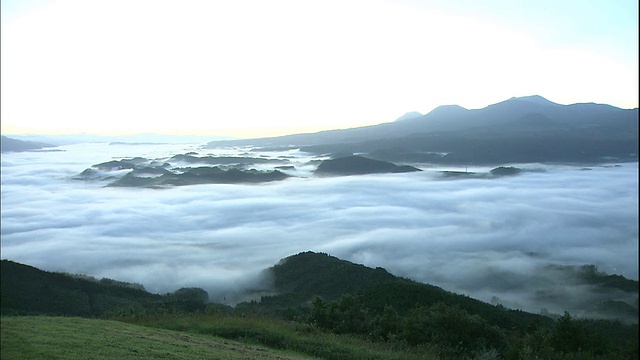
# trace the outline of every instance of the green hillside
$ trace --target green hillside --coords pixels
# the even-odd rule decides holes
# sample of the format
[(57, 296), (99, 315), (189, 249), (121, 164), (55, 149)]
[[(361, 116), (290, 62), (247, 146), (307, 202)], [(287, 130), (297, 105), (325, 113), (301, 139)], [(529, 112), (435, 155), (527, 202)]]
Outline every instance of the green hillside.
[[(15, 315), (61, 315), (114, 320), (149, 327), (179, 331), (184, 334), (173, 336), (177, 340), (197, 334), (285, 350), (323, 359), (571, 359), (638, 359), (638, 325), (605, 320), (578, 319), (567, 313), (553, 317), (539, 315), (489, 304), (433, 286), (394, 276), (381, 268), (373, 269), (321, 253), (305, 252), (284, 259), (266, 271), (273, 277), (275, 295), (231, 307), (227, 305), (207, 302), (208, 294), (200, 288), (184, 288), (167, 295), (149, 294), (141, 285), (124, 283), (114, 280), (47, 272), (3, 259), (1, 270), (1, 302), (3, 334), (2, 358), (40, 358), (18, 344), (37, 340), (44, 351), (57, 351), (59, 341), (76, 341), (79, 349), (95, 349), (81, 326), (68, 326), (78, 332), (64, 335), (67, 339), (36, 340), (40, 331), (65, 334), (63, 330), (47, 330), (49, 325), (63, 320), (41, 317), (34, 319)], [(575, 271), (587, 284), (634, 293), (638, 282), (600, 273), (593, 267), (557, 268), (561, 272)], [(124, 346), (123, 351), (144, 351), (148, 345), (136, 342), (152, 337), (134, 332), (117, 332), (130, 335), (132, 347)], [(12, 328), (33, 328), (34, 340)], [(104, 321), (95, 319), (85, 326), (104, 326)], [(167, 358), (198, 358), (194, 356), (171, 355)], [(625, 304), (637, 313), (637, 300), (635, 304)], [(188, 340), (200, 344), (199, 340)]]
[(124, 313), (167, 312), (204, 310), (209, 295), (202, 289), (186, 288), (164, 296), (148, 293), (140, 284), (131, 284), (106, 278), (99, 280), (90, 277), (42, 271), (34, 267), (3, 259), (0, 264), (0, 315), (53, 315), (91, 317), (106, 317)]
[[(577, 319), (566, 313), (553, 318), (490, 304), (434, 286), (396, 277), (381, 268), (373, 269), (320, 253), (305, 252), (286, 258), (269, 270), (274, 275), (276, 295), (263, 297), (260, 302), (239, 304), (236, 308), (244, 313), (267, 314), (293, 319), (305, 319), (319, 328), (337, 334), (348, 334), (365, 338), (373, 342), (393, 343), (417, 347), (429, 345), (441, 356), (448, 358), (459, 358), (479, 356), (487, 351), (493, 351), (505, 358), (519, 359), (528, 356), (564, 358), (560, 355), (567, 353), (567, 358), (586, 356), (597, 358), (637, 356), (637, 321), (632, 325), (625, 325), (615, 321)], [(576, 271), (591, 285), (602, 284), (607, 289), (625, 289), (632, 292), (634, 283), (636, 298), (638, 282), (616, 276), (608, 276), (598, 273), (594, 267), (570, 268), (557, 269), (565, 272)], [(637, 318), (637, 302), (635, 312)]]
[(309, 252), (304, 252), (282, 260), (267, 271), (271, 273), (274, 280), (274, 290), (278, 295), (262, 297), (260, 303), (240, 304), (241, 309), (245, 307), (273, 313), (281, 313), (286, 310), (294, 308), (303, 311), (310, 306), (315, 297), (319, 297), (329, 300), (335, 300), (345, 294), (353, 293), (361, 289), (380, 284), (396, 281), (398, 278), (381, 268), (371, 269), (359, 264), (355, 264), (324, 254)]

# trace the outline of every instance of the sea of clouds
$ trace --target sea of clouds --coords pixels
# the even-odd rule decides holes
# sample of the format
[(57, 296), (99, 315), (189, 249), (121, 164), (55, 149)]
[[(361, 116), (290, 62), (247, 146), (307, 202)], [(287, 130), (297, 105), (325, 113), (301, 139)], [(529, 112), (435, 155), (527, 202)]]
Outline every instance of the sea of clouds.
[(236, 155), (240, 150), (201, 149), (199, 144), (133, 145), (97, 143), (61, 146), (64, 151), (3, 153), (1, 173), (1, 257), (47, 270), (83, 274), (143, 284), (149, 292), (164, 293), (191, 286), (205, 288), (213, 300), (239, 301), (235, 296), (247, 289), (259, 290), (269, 288), (261, 272), (283, 258), (304, 251), (318, 251), (372, 267), (383, 267), (392, 273), (486, 301), (535, 312), (543, 308), (561, 313), (589, 294), (589, 289), (571, 284), (571, 280), (546, 266), (594, 264), (602, 271), (638, 280), (638, 163), (590, 166), (519, 165), (537, 170), (515, 176), (489, 179), (442, 179), (434, 167), (418, 173), (321, 178), (312, 177), (311, 156), (294, 150), (283, 153), (250, 153), (285, 159), (299, 169), (288, 172), (298, 177), (259, 185), (200, 185), (159, 189), (103, 187), (108, 183), (73, 180), (74, 176), (96, 163), (127, 157), (161, 158), (192, 151), (202, 154)]

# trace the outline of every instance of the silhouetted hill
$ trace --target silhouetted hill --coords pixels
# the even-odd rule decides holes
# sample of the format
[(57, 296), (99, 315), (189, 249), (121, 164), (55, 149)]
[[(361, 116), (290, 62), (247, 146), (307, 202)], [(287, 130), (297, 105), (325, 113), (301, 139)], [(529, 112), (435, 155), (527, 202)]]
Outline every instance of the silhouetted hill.
[(270, 138), (208, 143), (210, 147), (234, 145), (274, 146), (296, 146), (305, 151), (322, 154), (366, 154), (368, 158), (396, 162), (419, 162), (449, 164), (496, 164), (526, 162), (573, 162), (594, 163), (614, 161), (637, 161), (638, 147), (638, 109), (625, 110), (608, 105), (591, 103), (562, 105), (550, 101), (540, 96), (527, 96), (508, 100), (479, 109), (470, 110), (454, 105), (441, 106), (425, 115), (388, 123), (358, 128), (326, 131), (310, 134), (299, 134)]
[[(504, 314), (506, 310), (496, 311), (495, 305), (450, 292), (438, 287), (394, 276), (382, 268), (373, 269), (336, 258), (322, 253), (304, 252), (284, 259), (278, 264), (268, 270), (273, 279), (275, 295), (262, 297), (261, 303), (255, 304), (257, 308), (268, 313), (280, 313), (289, 308), (298, 309), (308, 308), (315, 297), (319, 297), (325, 300), (335, 300), (346, 295), (365, 294), (362, 301), (363, 305), (379, 311), (383, 310), (385, 305), (392, 305), (397, 312), (404, 313), (419, 305), (431, 305), (441, 302), (458, 305), (467, 312), (486, 318), (488, 322), (503, 321), (527, 324), (539, 315), (508, 309), (510, 320), (505, 320)], [(567, 266), (553, 266), (546, 270), (554, 271), (555, 276), (567, 279), (571, 286), (582, 286), (610, 296), (589, 298), (585, 296), (583, 312), (594, 316), (620, 320), (627, 323), (634, 322), (638, 315), (637, 300), (638, 290), (638, 282), (618, 275), (609, 275), (599, 272), (593, 265), (579, 267)]]
[[(261, 302), (241, 303), (235, 309), (243, 314), (253, 312), (283, 316), (293, 319), (308, 318), (315, 326), (340, 334), (355, 334), (371, 340), (387, 342), (397, 340), (410, 345), (437, 343), (455, 351), (446, 358), (464, 358), (475, 351), (493, 348), (504, 354), (520, 346), (513, 340), (522, 339), (522, 346), (534, 346), (539, 354), (545, 351), (540, 346), (544, 341), (549, 351), (583, 352), (606, 354), (614, 348), (633, 349), (637, 335), (637, 321), (632, 325), (624, 325), (618, 322), (582, 320), (575, 322), (567, 312), (564, 316), (555, 315), (557, 322), (551, 317), (506, 308), (499, 304), (493, 305), (434, 286), (396, 277), (381, 268), (374, 269), (342, 260), (323, 253), (304, 252), (284, 259), (269, 270), (273, 278), (277, 295), (262, 297)], [(625, 289), (629, 284), (600, 274), (592, 267), (579, 269), (563, 267), (562, 271), (578, 271), (586, 279), (594, 275), (597, 279), (592, 284), (601, 282)]]
[[(550, 319), (520, 311), (509, 310), (511, 315), (505, 316), (506, 310), (465, 296), (452, 293), (438, 287), (394, 276), (382, 268), (370, 268), (363, 265), (353, 263), (322, 253), (305, 252), (283, 259), (280, 263), (269, 269), (274, 279), (274, 287), (278, 295), (262, 297), (261, 306), (267, 310), (283, 310), (289, 307), (308, 307), (314, 299), (319, 297), (325, 301), (335, 301), (344, 296), (355, 296), (360, 304), (373, 312), (381, 312), (389, 305), (400, 314), (406, 314), (412, 309), (418, 306), (427, 306), (442, 302), (459, 306), (470, 313), (485, 317), (493, 322), (502, 322), (502, 325), (515, 326), (511, 323), (515, 321), (525, 327), (534, 320), (549, 322)], [(517, 321), (511, 317), (517, 317)]]
[(305, 252), (284, 259), (270, 269), (274, 277), (274, 285), (277, 292), (290, 294), (294, 293), (310, 301), (317, 296), (327, 299), (336, 299), (345, 294), (353, 293), (361, 289), (376, 285), (397, 281), (399, 279), (382, 268), (372, 269), (359, 264), (355, 264), (323, 253)]
[(14, 152), (25, 151), (38, 150), (49, 147), (55, 147), (55, 145), (45, 143), (29, 141), (25, 141), (12, 138), (2, 135), (0, 143), (1, 152)]
[(317, 168), (315, 172), (316, 175), (355, 175), (379, 173), (400, 173), (422, 171), (412, 166), (399, 166), (389, 162), (371, 159), (356, 155), (352, 156), (349, 156), (326, 160), (321, 163)]
[[(241, 303), (233, 309), (216, 304), (204, 305), (209, 295), (200, 288), (184, 288), (164, 296), (147, 293), (138, 285), (42, 271), (32, 267), (5, 260), (1, 262), (0, 275), (1, 315), (69, 315), (89, 317), (106, 316), (186, 331), (205, 332), (210, 335), (249, 340), (284, 348), (295, 339), (280, 332), (263, 331), (277, 327), (279, 320), (263, 317), (235, 325), (240, 319), (252, 319), (251, 313), (278, 315), (297, 321), (295, 333), (322, 335), (324, 331), (365, 339), (371, 344), (429, 349), (448, 359), (461, 358), (520, 359), (524, 358), (587, 359), (637, 359), (637, 324), (627, 325), (611, 321), (575, 320), (567, 313), (556, 319), (489, 304), (433, 286), (397, 277), (380, 268), (373, 269), (321, 253), (305, 252), (285, 258), (266, 271), (272, 276), (276, 295), (262, 297), (261, 302)], [(604, 289), (637, 290), (637, 282), (601, 273), (593, 266), (580, 267), (554, 267), (559, 273), (573, 272), (588, 285), (602, 285)], [(335, 354), (332, 358), (346, 358)]]
[[(269, 171), (260, 171), (252, 169), (248, 170), (233, 169), (223, 170), (217, 167), (197, 167), (195, 168), (185, 168), (183, 172), (179, 173), (173, 172), (160, 168), (137, 168), (115, 181), (109, 184), (110, 187), (150, 187), (173, 186), (181, 186), (203, 184), (228, 184), (251, 183), (259, 183), (284, 180), (290, 176), (277, 170)], [(147, 174), (155, 174), (162, 174), (156, 177), (151, 177)]]
[(163, 308), (167, 310), (192, 310), (203, 309), (208, 297), (203, 289), (180, 289), (173, 293), (163, 296), (146, 292), (142, 286), (137, 284), (130, 284), (110, 279), (97, 280), (90, 277), (43, 271), (34, 267), (2, 259), (0, 266), (0, 314), (5, 315), (54, 315), (95, 317), (124, 312), (144, 312), (156, 308)]
[(492, 169), (490, 172), (491, 175), (496, 176), (506, 176), (519, 174), (522, 170), (518, 168), (514, 167), (499, 167)]
[[(203, 184), (222, 184), (259, 183), (283, 180), (290, 177), (278, 170), (260, 171), (253, 169), (246, 169), (248, 165), (270, 163), (280, 163), (286, 160), (278, 160), (248, 157), (236, 157), (196, 156), (192, 154), (180, 154), (167, 159), (150, 159), (139, 157), (113, 160), (93, 165), (74, 177), (75, 180), (96, 181), (108, 180), (112, 181), (106, 186), (117, 187), (146, 187), (153, 188), (169, 186), (179, 186)], [(207, 165), (195, 167), (182, 165), (202, 164)], [(124, 174), (118, 172), (122, 170), (132, 170)], [(226, 169), (215, 166), (209, 165), (224, 165)]]
[(136, 307), (143, 307), (161, 298), (157, 295), (153, 295), (142, 290), (113, 284), (107, 281), (102, 283), (59, 273), (46, 272), (33, 267), (2, 259), (1, 266), (1, 306), (2, 314), (39, 314), (89, 316), (98, 316), (110, 310), (127, 306)]

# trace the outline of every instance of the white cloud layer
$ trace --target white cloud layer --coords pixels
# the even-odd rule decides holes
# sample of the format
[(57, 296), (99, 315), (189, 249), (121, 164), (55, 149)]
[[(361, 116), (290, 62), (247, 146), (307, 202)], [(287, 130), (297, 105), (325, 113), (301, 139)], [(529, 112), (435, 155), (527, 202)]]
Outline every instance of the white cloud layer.
[(523, 173), (519, 176), (488, 179), (440, 180), (431, 169), (418, 173), (326, 178), (297, 178), (261, 185), (196, 185), (160, 190), (129, 188), (103, 188), (104, 183), (91, 183), (69, 179), (89, 166), (115, 157), (161, 156), (194, 150), (195, 146), (112, 146), (101, 144), (64, 146), (65, 152), (6, 153), (2, 155), (2, 257), (48, 270), (87, 274), (143, 284), (151, 292), (165, 293), (187, 285), (205, 288), (213, 298), (243, 289), (260, 287), (260, 271), (277, 263), (282, 258), (306, 250), (326, 252), (341, 258), (374, 267), (381, 266), (395, 274), (489, 301), (495, 296), (505, 304), (537, 312), (542, 307), (562, 311), (535, 301), (537, 287), (530, 286), (535, 276), (554, 284), (563, 280), (543, 273), (542, 267), (549, 264), (576, 265), (595, 264), (600, 270), (638, 280), (638, 163), (594, 167), (589, 170), (566, 166), (547, 166), (545, 171)]

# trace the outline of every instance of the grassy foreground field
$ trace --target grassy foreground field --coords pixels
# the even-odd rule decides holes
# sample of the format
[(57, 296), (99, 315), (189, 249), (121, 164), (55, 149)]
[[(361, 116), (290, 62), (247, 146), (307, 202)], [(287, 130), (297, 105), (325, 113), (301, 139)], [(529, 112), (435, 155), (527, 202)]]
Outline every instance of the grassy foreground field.
[(19, 317), (7, 316), (1, 318), (1, 336), (0, 359), (130, 359), (313, 359), (305, 356), (205, 335), (192, 334), (128, 324), (122, 322), (82, 318), (37, 316), (33, 317)]
[(231, 316), (215, 314), (201, 314), (174, 314), (143, 316), (121, 319), (122, 321), (144, 326), (173, 330), (193, 334), (208, 335), (216, 337), (262, 345), (274, 349), (286, 350), (320, 359), (333, 360), (433, 360), (437, 358), (433, 351), (425, 347), (417, 347), (412, 349), (400, 344), (375, 343), (361, 337), (345, 334), (337, 334), (323, 331), (309, 324), (268, 317), (254, 316)]

